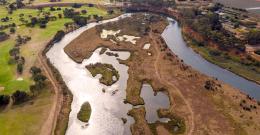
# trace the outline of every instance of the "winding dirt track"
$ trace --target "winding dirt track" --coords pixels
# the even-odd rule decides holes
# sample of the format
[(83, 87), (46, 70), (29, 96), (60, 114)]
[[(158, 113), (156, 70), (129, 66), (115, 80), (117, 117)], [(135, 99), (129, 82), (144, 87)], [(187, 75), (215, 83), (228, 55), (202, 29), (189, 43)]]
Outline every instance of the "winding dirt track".
[[(188, 110), (190, 114), (190, 120), (188, 121), (189, 125), (189, 131), (187, 133), (188, 135), (192, 135), (192, 134), (194, 130), (194, 113), (189, 102), (187, 101), (179, 89), (175, 86), (162, 77), (161, 77), (159, 68), (158, 67), (159, 61), (158, 61), (161, 55), (161, 51), (159, 50), (158, 46), (155, 46), (156, 49), (155, 49), (157, 53), (156, 61), (154, 63), (156, 74), (157, 75), (160, 82), (168, 85), (174, 88), (177, 93), (183, 100), (187, 106), (188, 108)], [(150, 35), (150, 39), (152, 39), (152, 43), (155, 45), (157, 44), (150, 32), (149, 37)]]
[(40, 54), (38, 54), (37, 61), (38, 59), (40, 66), (41, 64), (41, 70), (42, 68), (46, 75), (46, 76), (52, 84), (53, 88), (55, 94), (54, 95), (53, 103), (51, 109), (49, 113), (49, 115), (45, 122), (42, 126), (40, 133), (40, 135), (49, 135), (53, 134), (56, 124), (57, 118), (61, 108), (62, 102), (62, 96), (60, 88), (57, 84), (58, 84), (55, 80), (54, 76), (52, 74), (51, 70), (48, 66), (46, 62), (47, 62), (45, 58)]

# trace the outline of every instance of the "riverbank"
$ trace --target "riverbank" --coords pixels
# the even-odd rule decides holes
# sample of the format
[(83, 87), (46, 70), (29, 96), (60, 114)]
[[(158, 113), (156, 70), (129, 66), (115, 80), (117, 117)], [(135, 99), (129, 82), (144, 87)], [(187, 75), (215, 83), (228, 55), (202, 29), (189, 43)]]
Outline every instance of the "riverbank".
[[(219, 50), (215, 47), (210, 45), (206, 45), (202, 46), (197, 43), (196, 40), (198, 40), (194, 34), (196, 34), (196, 32), (192, 32), (187, 30), (189, 28), (182, 27), (182, 29), (183, 37), (189, 47), (190, 47), (208, 61), (234, 73), (249, 80), (254, 82), (258, 84), (260, 84), (260, 71), (257, 67), (251, 68), (249, 66), (241, 64), (241, 56), (236, 56), (235, 54), (226, 52), (226, 56), (221, 50)], [(212, 55), (211, 52), (220, 52), (221, 54), (217, 56)]]
[[(129, 66), (128, 72), (129, 76), (126, 91), (127, 92), (126, 101), (127, 102), (133, 105), (141, 105), (145, 103), (140, 96), (141, 87), (144, 81), (149, 82), (155, 91), (167, 91), (172, 105), (167, 109), (172, 113), (184, 118), (186, 126), (186, 134), (236, 134), (241, 133), (260, 134), (259, 130), (254, 129), (254, 127), (259, 127), (259, 116), (255, 113), (259, 111), (259, 107), (248, 111), (243, 110), (244, 104), (241, 108), (240, 102), (245, 101), (247, 106), (254, 106), (258, 104), (255, 101), (249, 98), (238, 90), (215, 80), (213, 81), (217, 84), (217, 90), (212, 91), (208, 90), (204, 87), (206, 82), (213, 79), (205, 76), (187, 66), (175, 55), (169, 49), (160, 35), (166, 26), (165, 21), (161, 22), (162, 21), (157, 22), (155, 21), (149, 25), (150, 31), (139, 39), (137, 41), (134, 45), (128, 42), (117, 41), (113, 36), (107, 39), (102, 39), (100, 36), (102, 29), (112, 30), (105, 26), (90, 29), (84, 32), (78, 37), (65, 47), (65, 51), (71, 58), (77, 62), (81, 62), (85, 59), (92, 55), (93, 51), (97, 48), (102, 47), (106, 47), (112, 50), (122, 50), (131, 52), (131, 57), (125, 61), (121, 61), (122, 64), (125, 64)], [(133, 133), (150, 133), (150, 130), (141, 113), (134, 113), (135, 117), (141, 118), (139, 122), (134, 124), (131, 129)], [(126, 26), (119, 23), (113, 23), (117, 29), (112, 28), (113, 32), (121, 29)], [(144, 45), (148, 43), (152, 44), (148, 50), (143, 50)], [(124, 32), (119, 35), (128, 35), (133, 32)], [(134, 27), (127, 29), (130, 31), (135, 30)], [(129, 20), (138, 20), (135, 16), (134, 18)], [(246, 121), (250, 121), (249, 127)], [(166, 129), (160, 126), (155, 129), (160, 128)]]
[[(46, 74), (51, 72), (48, 68), (52, 65), (46, 61), (45, 57), (41, 56), (43, 50), (48, 42), (55, 34), (59, 30), (69, 31), (75, 28), (70, 28), (74, 26), (68, 28), (63, 25), (67, 23), (72, 24), (74, 19), (64, 17), (63, 11), (66, 7), (55, 7), (53, 12), (49, 7), (43, 8), (41, 13), (38, 9), (17, 9), (10, 15), (4, 6), (0, 6), (0, 17), (3, 18), (8, 17), (9, 21), (5, 22), (1, 22), (2, 25), (6, 25), (14, 23), (16, 24), (13, 28), (15, 29), (15, 33), (10, 33), (8, 28), (1, 30), (11, 35), (10, 38), (0, 43), (0, 90), (0, 94), (6, 94), (11, 95), (14, 91), (19, 90), (29, 92), (30, 90), (29, 86), (33, 83), (31, 80), (30, 68), (35, 65), (39, 65)], [(1, 112), (1, 116), (0, 120), (3, 120), (5, 125), (16, 125), (7, 127), (3, 126), (0, 127), (0, 135), (2, 131), (9, 134), (13, 133), (16, 134), (33, 134), (46, 135), (55, 132), (55, 134), (65, 134), (70, 110), (70, 104), (73, 99), (62, 92), (54, 90), (58, 88), (65, 90), (65, 84), (63, 87), (61, 83), (56, 80), (62, 80), (62, 78), (57, 79), (56, 75), (54, 78), (46, 76), (50, 82), (55, 81), (52, 87), (47, 87), (50, 89), (44, 91), (45, 93), (36, 98), (35, 105), (30, 105), (30, 102), (23, 106), (12, 108), (8, 111), (9, 114)], [(15, 46), (17, 37), (18, 35), (31, 37), (30, 41), (20, 46), (20, 54), (25, 58), (25, 62), (23, 74), (19, 75), (16, 72), (16, 64), (8, 64), (11, 58), (9, 51)], [(105, 17), (103, 19), (112, 18), (121, 14), (121, 12), (116, 8), (114, 14), (108, 14), (105, 7), (93, 7), (83, 6), (80, 8), (74, 9), (78, 11), (87, 10), (86, 14), (79, 13), (83, 16), (96, 15)], [(35, 17), (37, 18), (44, 17), (46, 12), (56, 20), (49, 21), (45, 28), (41, 28), (38, 24), (33, 27), (27, 27), (26, 24), (31, 21), (31, 17)], [(21, 125), (22, 121), (24, 121), (21, 117), (31, 119)], [(61, 107), (61, 116), (57, 116)], [(54, 71), (54, 75), (58, 73), (58, 71)], [(16, 121), (7, 120), (12, 118)], [(62, 97), (64, 101), (59, 101)], [(95, 21), (92, 18), (90, 22)], [(66, 95), (63, 98), (62, 94)], [(25, 21), (18, 21), (22, 19)], [(40, 105), (37, 104), (39, 100)], [(58, 17), (60, 13), (61, 17)], [(47, 73), (45, 69), (47, 67)], [(16, 110), (19, 113), (15, 113)], [(56, 118), (58, 120), (56, 124)], [(25, 133), (22, 131), (28, 131)]]

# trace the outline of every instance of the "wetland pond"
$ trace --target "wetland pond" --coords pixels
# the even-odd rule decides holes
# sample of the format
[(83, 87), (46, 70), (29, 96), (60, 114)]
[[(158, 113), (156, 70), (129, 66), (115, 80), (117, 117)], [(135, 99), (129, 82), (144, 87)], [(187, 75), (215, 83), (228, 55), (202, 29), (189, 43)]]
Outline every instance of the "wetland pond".
[(162, 92), (157, 92), (156, 95), (151, 86), (152, 85), (147, 84), (143, 84), (141, 91), (141, 96), (143, 99), (145, 103), (146, 117), (147, 122), (150, 123), (155, 123), (156, 121), (165, 122), (166, 122), (170, 119), (166, 118), (159, 118), (158, 115), (157, 110), (162, 109), (168, 109), (170, 106), (170, 102), (168, 97), (169, 96)]
[[(92, 28), (97, 25), (103, 23), (114, 21), (116, 21), (121, 18), (129, 16), (129, 14), (126, 14), (119, 17), (101, 22), (88, 24), (88, 25), (70, 33), (66, 34), (64, 38), (59, 42), (55, 44), (46, 54), (50, 61), (59, 71), (63, 79), (68, 87), (71, 91), (73, 95), (73, 99), (71, 107), (71, 111), (69, 117), (68, 128), (66, 132), (67, 135), (78, 135), (93, 134), (97, 135), (114, 134), (130, 134), (130, 126), (134, 121), (132, 117), (127, 116), (127, 112), (133, 107), (128, 104), (124, 104), (123, 102), (126, 97), (126, 92), (125, 92), (128, 76), (127, 69), (129, 68), (125, 65), (120, 64), (116, 57), (104, 54), (100, 55), (101, 47), (95, 50), (90, 58), (86, 59), (80, 64), (77, 63), (70, 59), (64, 51), (64, 47), (86, 30)], [(92, 77), (91, 73), (86, 69), (86, 65), (98, 63), (98, 62), (110, 64), (119, 72), (120, 76), (119, 80), (111, 86), (106, 86), (100, 83), (99, 80), (100, 76)], [(77, 114), (79, 111), (82, 104), (86, 101), (90, 103), (92, 111), (88, 126), (82, 122), (77, 119)], [(107, 52), (117, 53), (119, 59), (126, 60), (130, 56), (130, 52), (120, 52), (107, 50)], [(121, 119), (122, 118), (127, 118), (127, 122), (125, 125)], [(105, 92), (101, 91), (105, 88)], [(115, 93), (113, 92), (118, 91)]]
[[(66, 130), (66, 135), (83, 135), (87, 134), (100, 135), (127, 135), (131, 134), (130, 125), (134, 123), (134, 119), (126, 114), (126, 113), (134, 107), (129, 104), (124, 104), (124, 100), (126, 97), (126, 90), (128, 75), (128, 66), (119, 63), (118, 59), (127, 60), (131, 54), (129, 52), (113, 51), (107, 50), (106, 52), (114, 53), (118, 54), (118, 57), (105, 55), (107, 53), (100, 54), (101, 48), (96, 49), (93, 53), (90, 58), (86, 59), (80, 64), (75, 62), (64, 52), (64, 48), (73, 40), (85, 31), (98, 25), (119, 20), (121, 18), (128, 17), (132, 14), (124, 14), (116, 18), (99, 22), (100, 23), (91, 23), (65, 35), (65, 37), (59, 42), (53, 45), (53, 47), (45, 54), (50, 61), (57, 69), (60, 73), (64, 81), (73, 94), (73, 98), (67, 131)], [(208, 62), (190, 49), (186, 45), (182, 38), (181, 31), (177, 23), (170, 23), (162, 35), (170, 49), (189, 65), (203, 73), (210, 76), (216, 77), (225, 82), (233, 86), (242, 90), (246, 93), (257, 99), (260, 99), (260, 86), (254, 83), (240, 77), (228, 71)], [(163, 108), (167, 109), (169, 106), (169, 99), (166, 94), (160, 92), (159, 91), (155, 97), (151, 85), (143, 84), (141, 95), (144, 99), (147, 113), (146, 118), (149, 123), (155, 122), (157, 120), (165, 122), (169, 119), (159, 119), (157, 113), (158, 108)], [(86, 65), (97, 63), (102, 63), (111, 64), (118, 72), (120, 76), (118, 81), (110, 86), (105, 86), (99, 82), (100, 75), (93, 77), (90, 72), (86, 69)], [(90, 120), (89, 118), (88, 126), (84, 123), (77, 119), (77, 114), (84, 102), (89, 102), (92, 110)], [(122, 118), (128, 119), (124, 125)]]

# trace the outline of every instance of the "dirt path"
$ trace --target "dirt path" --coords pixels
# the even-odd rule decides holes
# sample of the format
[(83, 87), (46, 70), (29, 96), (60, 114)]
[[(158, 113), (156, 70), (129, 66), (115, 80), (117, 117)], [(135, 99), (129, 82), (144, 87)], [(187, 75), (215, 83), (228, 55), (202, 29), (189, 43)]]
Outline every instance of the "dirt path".
[(42, 57), (43, 56), (39, 54), (37, 58), (38, 61), (46, 75), (46, 76), (49, 80), (53, 86), (54, 93), (54, 100), (53, 104), (49, 113), (49, 115), (42, 127), (40, 133), (40, 135), (49, 135), (53, 134), (56, 124), (57, 118), (61, 108), (62, 98), (62, 94), (61, 94), (59, 86), (58, 86), (56, 81), (51, 72), (51, 70), (48, 66), (46, 62), (46, 59)]
[[(194, 113), (189, 102), (186, 99), (178, 88), (172, 84), (162, 77), (161, 78), (160, 72), (158, 67), (159, 61), (161, 55), (161, 51), (159, 50), (158, 46), (155, 46), (155, 49), (157, 53), (157, 55), (156, 59), (154, 63), (156, 75), (158, 76), (159, 81), (170, 86), (174, 88), (179, 95), (183, 100), (187, 106), (190, 113), (191, 114), (190, 119), (188, 123), (189, 123), (189, 130), (187, 134), (189, 135), (193, 135), (192, 134), (194, 130)], [(157, 44), (150, 32), (149, 37), (150, 35), (150, 39), (152, 39), (152, 43), (155, 45)]]

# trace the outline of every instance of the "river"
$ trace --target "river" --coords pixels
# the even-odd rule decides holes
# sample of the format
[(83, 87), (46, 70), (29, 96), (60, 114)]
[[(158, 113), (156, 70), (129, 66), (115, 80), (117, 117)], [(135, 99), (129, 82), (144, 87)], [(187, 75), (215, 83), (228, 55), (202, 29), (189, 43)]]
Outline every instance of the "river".
[[(66, 55), (64, 48), (73, 40), (79, 36), (83, 32), (100, 24), (115, 21), (123, 17), (129, 16), (131, 14), (125, 14), (121, 16), (113, 19), (103, 21), (99, 23), (92, 23), (73, 32), (66, 34), (64, 38), (53, 46), (46, 54), (47, 58), (49, 58), (51, 63), (57, 68), (66, 84), (73, 94), (73, 101), (71, 107), (72, 110), (70, 114), (68, 127), (66, 135), (75, 135), (93, 134), (97, 135), (114, 134), (125, 134), (123, 135), (131, 134), (130, 130), (130, 126), (134, 121), (132, 117), (127, 116), (127, 112), (133, 107), (128, 104), (124, 104), (123, 102), (126, 97), (126, 92), (125, 92), (128, 76), (128, 72), (127, 74), (128, 67), (118, 62), (117, 58), (103, 54), (99, 55), (100, 48), (94, 51), (91, 57), (83, 61), (83, 63), (79, 64), (75, 62)], [(182, 37), (180, 28), (179, 28), (177, 23), (170, 23), (163, 33), (162, 35), (170, 49), (182, 59), (183, 59), (185, 63), (191, 66), (195, 69), (207, 75), (216, 77), (225, 82), (239, 89), (257, 99), (260, 99), (260, 86), (215, 65), (208, 62), (194, 52), (187, 46)], [(112, 64), (119, 73), (120, 77), (118, 81), (111, 86), (104, 86), (99, 81), (99, 77), (92, 77), (85, 67), (87, 65), (96, 63), (99, 62)], [(82, 104), (87, 101), (91, 104), (92, 111), (88, 127), (86, 123), (80, 122), (77, 118), (77, 114)], [(130, 52), (112, 52), (119, 54), (119, 59), (126, 59), (130, 56)], [(168, 106), (166, 98), (162, 105), (160, 104), (161, 100), (156, 104), (166, 107)], [(127, 118), (127, 123), (123, 124), (122, 118)], [(156, 113), (152, 113), (148, 116), (154, 117)], [(101, 92), (103, 88), (107, 89), (105, 93)], [(118, 90), (116, 94), (113, 91)], [(150, 100), (151, 96), (146, 98)], [(151, 119), (152, 123), (154, 120), (152, 117)]]
[(239, 89), (245, 93), (248, 94), (258, 100), (260, 100), (260, 85), (257, 84), (253, 82), (243, 78), (229, 71), (209, 62), (196, 53), (190, 48), (187, 45), (182, 36), (181, 30), (178, 24), (178, 23), (171, 19), (169, 19), (170, 24), (169, 25), (162, 34), (162, 36), (168, 46), (179, 58), (183, 59), (186, 64), (191, 66), (193, 68), (209, 76), (217, 78), (222, 81), (234, 87)]
[(214, 0), (214, 2), (218, 2), (223, 4), (227, 6), (239, 8), (245, 9), (251, 12), (257, 13), (260, 14), (260, 1), (258, 0)]
[[(64, 51), (64, 48), (73, 40), (79, 36), (83, 32), (100, 24), (110, 22), (116, 21), (121, 18), (129, 16), (131, 14), (124, 14), (119, 17), (97, 23), (92, 23), (78, 29), (70, 33), (66, 34), (64, 38), (59, 42), (53, 45), (53, 47), (48, 51), (46, 55), (50, 60), (50, 61), (59, 71), (64, 81), (72, 93), (73, 97), (69, 119), (68, 128), (65, 135), (83, 135), (88, 134), (92, 135), (119, 134), (130, 135), (130, 125), (134, 122), (133, 118), (127, 115), (127, 112), (133, 107), (129, 104), (124, 104), (124, 100), (126, 97), (126, 91), (125, 91), (128, 78), (128, 68), (126, 65), (120, 64), (117, 58), (112, 56), (109, 56), (105, 54), (100, 55), (101, 48), (96, 49), (93, 53), (90, 58), (86, 59), (80, 64), (77, 63), (70, 59)], [(99, 82), (100, 74), (96, 77), (92, 77), (91, 73), (87, 70), (85, 66), (90, 64), (94, 64), (98, 62), (111, 64), (119, 72), (120, 76), (119, 80), (111, 86), (105, 86)], [(77, 119), (77, 114), (79, 111), (82, 104), (87, 101), (90, 103), (92, 111), (91, 112), (91, 116), (88, 125), (82, 122)], [(119, 55), (119, 59), (125, 60), (130, 57), (130, 53), (128, 52), (113, 51), (107, 50), (109, 52), (116, 53)], [(125, 125), (121, 119), (122, 118), (126, 118), (127, 122)], [(102, 90), (105, 89), (105, 92)]]

